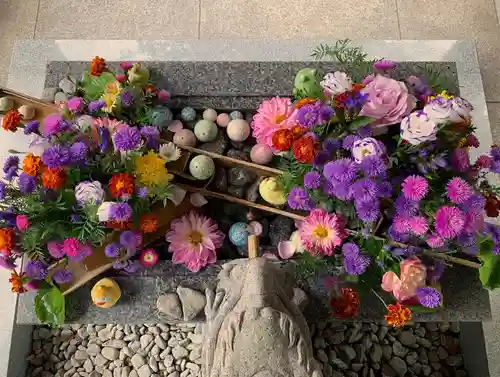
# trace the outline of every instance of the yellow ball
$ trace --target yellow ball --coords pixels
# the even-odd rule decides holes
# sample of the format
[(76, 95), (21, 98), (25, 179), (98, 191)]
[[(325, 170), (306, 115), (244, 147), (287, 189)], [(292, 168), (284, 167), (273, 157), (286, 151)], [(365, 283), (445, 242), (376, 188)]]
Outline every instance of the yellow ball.
[(121, 291), (118, 285), (114, 280), (107, 278), (103, 278), (97, 282), (94, 286), (91, 291), (91, 297), (94, 304), (99, 307), (104, 308), (110, 308), (114, 306), (121, 297)]
[(273, 205), (282, 205), (286, 203), (287, 197), (282, 187), (278, 182), (276, 178), (272, 177), (268, 177), (261, 182), (259, 186), (259, 192), (262, 198), (267, 202)]

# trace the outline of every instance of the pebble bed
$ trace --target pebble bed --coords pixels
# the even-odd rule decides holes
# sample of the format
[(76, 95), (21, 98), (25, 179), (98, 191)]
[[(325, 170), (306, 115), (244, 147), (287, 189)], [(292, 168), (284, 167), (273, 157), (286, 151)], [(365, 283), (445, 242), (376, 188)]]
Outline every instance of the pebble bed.
[[(32, 354), (28, 357), (29, 365), (27, 377), (197, 377), (200, 373), (202, 336), (200, 325), (112, 325), (68, 325), (59, 329), (52, 329), (42, 326), (34, 328)], [(324, 377), (397, 377), (410, 376), (443, 377), (464, 377), (468, 375), (464, 368), (459, 342), (459, 323), (426, 323), (400, 329), (395, 329), (374, 323), (322, 322), (311, 326), (316, 358), (322, 364)]]

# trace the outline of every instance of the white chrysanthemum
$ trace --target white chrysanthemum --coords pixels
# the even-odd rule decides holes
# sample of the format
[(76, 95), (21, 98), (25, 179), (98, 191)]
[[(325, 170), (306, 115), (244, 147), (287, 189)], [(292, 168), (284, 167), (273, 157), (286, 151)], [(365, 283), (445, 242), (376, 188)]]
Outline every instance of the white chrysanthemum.
[(320, 84), (323, 89), (328, 92), (329, 95), (334, 95), (342, 93), (348, 91), (352, 89), (352, 81), (350, 77), (344, 72), (337, 71), (335, 72), (326, 74)]
[(159, 149), (159, 156), (167, 162), (175, 161), (179, 159), (181, 155), (181, 151), (173, 142), (169, 142), (161, 145)]

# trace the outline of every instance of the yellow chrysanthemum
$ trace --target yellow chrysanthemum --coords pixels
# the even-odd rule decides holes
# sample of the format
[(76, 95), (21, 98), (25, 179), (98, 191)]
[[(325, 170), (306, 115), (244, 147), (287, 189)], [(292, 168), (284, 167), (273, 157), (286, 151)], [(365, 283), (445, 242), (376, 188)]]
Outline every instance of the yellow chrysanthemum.
[(118, 81), (114, 81), (116, 82), (109, 83), (106, 85), (104, 93), (102, 97), (101, 97), (106, 103), (106, 107), (103, 108), (104, 111), (110, 113), (112, 112), (116, 104), (116, 101), (122, 89), (120, 84)]
[(430, 100), (436, 99), (437, 97), (441, 97), (445, 99), (453, 99), (454, 97), (453, 95), (447, 94), (449, 93), (445, 90), (443, 90), (443, 91), (435, 96), (430, 96), (429, 99)]
[(135, 170), (134, 172), (136, 177), (140, 183), (148, 187), (152, 187), (161, 184), (166, 183), (174, 177), (170, 174), (168, 174), (168, 170), (165, 166), (165, 161), (156, 154), (151, 151), (149, 153), (143, 156), (137, 157), (135, 161)]

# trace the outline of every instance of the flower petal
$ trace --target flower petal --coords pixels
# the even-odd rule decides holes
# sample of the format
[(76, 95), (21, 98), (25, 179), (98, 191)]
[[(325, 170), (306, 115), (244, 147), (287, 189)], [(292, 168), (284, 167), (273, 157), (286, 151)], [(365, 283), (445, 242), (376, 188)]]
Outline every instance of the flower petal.
[(289, 259), (295, 254), (296, 248), (293, 242), (289, 241), (281, 241), (278, 245), (278, 252), (279, 256), (283, 259)]

